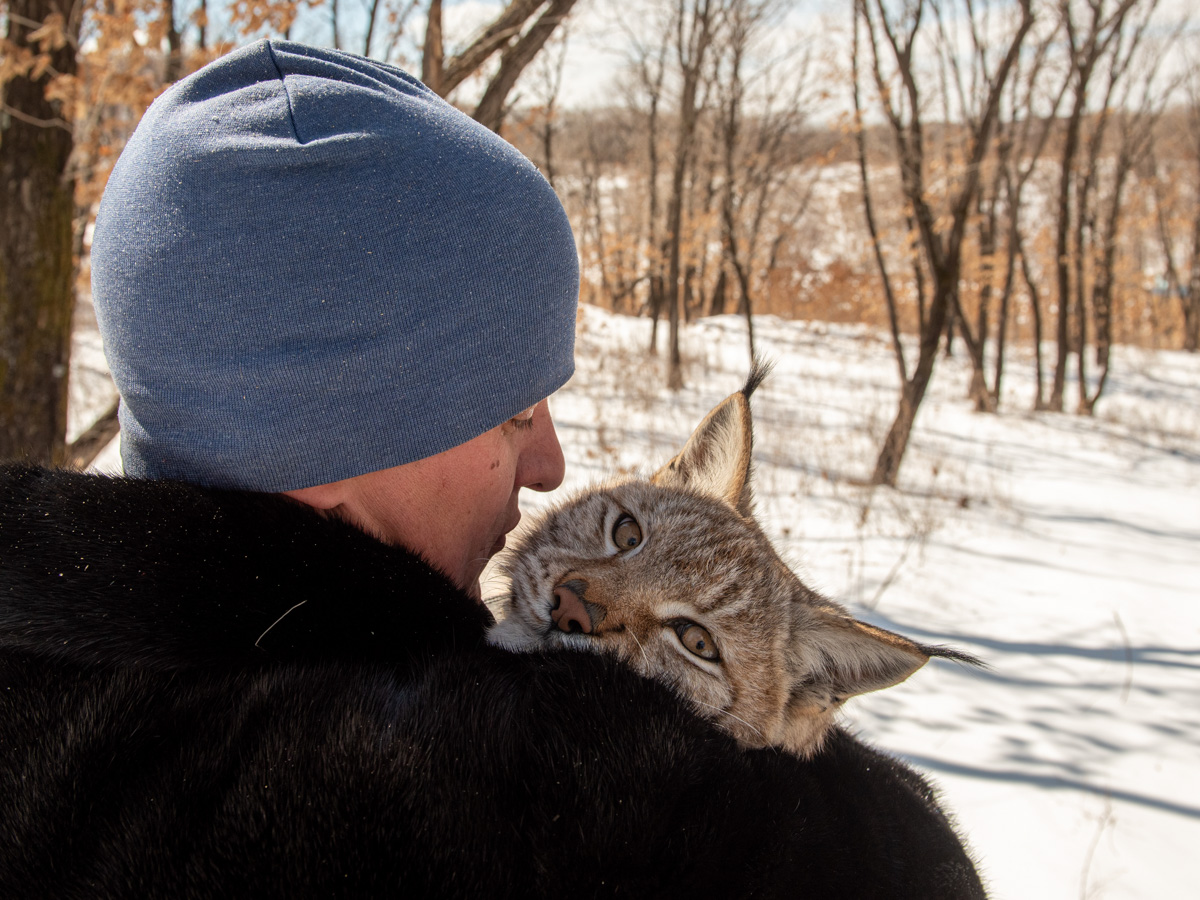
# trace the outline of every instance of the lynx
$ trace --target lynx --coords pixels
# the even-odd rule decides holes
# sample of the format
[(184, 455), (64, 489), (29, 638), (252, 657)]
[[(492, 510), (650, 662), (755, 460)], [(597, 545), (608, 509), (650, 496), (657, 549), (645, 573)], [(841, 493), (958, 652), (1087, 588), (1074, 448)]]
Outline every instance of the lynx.
[(507, 615), (490, 630), (489, 642), (517, 651), (572, 649), (615, 654), (642, 675), (664, 682), (746, 747), (775, 746), (807, 758), (819, 750), (842, 704), (850, 697), (900, 683), (935, 656), (978, 665), (972, 657), (950, 649), (922, 645), (855, 619), (844, 608), (808, 588), (781, 560), (751, 512), (752, 424), (749, 399), (767, 373), (756, 365), (744, 387), (713, 409), (690, 437), (681, 452), (648, 479), (630, 479), (592, 488), (550, 511), (519, 539), (503, 566), (511, 580), (511, 593), (503, 602)]

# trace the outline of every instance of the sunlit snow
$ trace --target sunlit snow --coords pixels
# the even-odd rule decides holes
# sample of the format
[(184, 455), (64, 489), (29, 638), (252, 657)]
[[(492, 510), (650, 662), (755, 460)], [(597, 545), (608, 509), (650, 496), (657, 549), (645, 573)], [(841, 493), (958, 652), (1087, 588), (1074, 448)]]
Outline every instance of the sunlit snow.
[[(898, 687), (851, 702), (846, 722), (865, 738), (908, 759), (941, 787), (996, 899), (1194, 897), (1200, 877), (1200, 387), (1200, 356), (1116, 348), (1111, 380), (1093, 418), (1028, 412), (1033, 395), (1031, 350), (1012, 351), (1001, 415), (975, 414), (964, 398), (969, 371), (963, 359), (940, 360), (896, 490), (863, 486), (895, 409), (897, 373), (885, 336), (863, 328), (756, 319), (758, 352), (775, 363), (774, 373), (755, 396), (757, 512), (779, 549), (812, 586), (845, 603), (859, 616), (927, 643), (953, 644), (987, 660), (984, 673), (935, 662)], [(748, 368), (745, 322), (730, 316), (707, 319), (683, 329), (686, 388), (675, 395), (665, 389), (665, 353), (648, 358), (650, 323), (585, 308), (580, 314), (577, 375), (551, 402), (569, 467), (565, 492), (619, 472), (651, 469), (669, 457), (708, 409), (740, 385)], [(84, 388), (100, 348), (84, 331), (77, 339), (76, 415), (108, 400), (102, 379)], [(555, 499), (534, 494), (527, 499), (526, 512)], [(112, 447), (99, 462), (104, 469), (119, 465)]]

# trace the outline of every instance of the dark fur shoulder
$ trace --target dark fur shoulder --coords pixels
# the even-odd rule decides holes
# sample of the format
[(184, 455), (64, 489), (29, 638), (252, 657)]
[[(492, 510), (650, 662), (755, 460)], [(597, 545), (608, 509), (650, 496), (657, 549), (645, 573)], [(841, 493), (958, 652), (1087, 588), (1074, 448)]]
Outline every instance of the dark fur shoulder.
[[(974, 898), (984, 896), (972, 866), (926, 783), (908, 768), (840, 732), (809, 762), (769, 750), (745, 752), (690, 712), (672, 693), (611, 660), (586, 654), (510, 654), (484, 644), (479, 608), (420, 561), (276, 498), (8, 468), (0, 474), (0, 836), (0, 897), (193, 897), (763, 897)], [(253, 641), (299, 598), (259, 645)]]
[(448, 642), (479, 640), (491, 616), (442, 575), (404, 549), (386, 546), (344, 523), (278, 495), (206, 489), (180, 483), (126, 479), (16, 466), (0, 466), (0, 640), (8, 646), (53, 647), (60, 656), (91, 662), (120, 660), (167, 668), (201, 665), (255, 664), (289, 658), (395, 659), (406, 651), (425, 652)]
[[(900, 764), (841, 734), (812, 762), (769, 751), (744, 752), (689, 713), (662, 687), (602, 658), (570, 654), (518, 656), (483, 648), (443, 655), (413, 678), (378, 667), (334, 662), (215, 677), (195, 671), (174, 674), (167, 686), (146, 671), (72, 671), (52, 694), (39, 685), (46, 673), (26, 658), (0, 657), (0, 680), (39, 697), (0, 727), (40, 735), (34, 767), (25, 754), (0, 757), (0, 784), (24, 785), (0, 805), (0, 832), (20, 838), (0, 848), (0, 894), (7, 897), (63, 896), (86, 884), (90, 896), (201, 897), (611, 897), (975, 898), (983, 896), (973, 868), (922, 782)], [(92, 722), (88, 734), (71, 733), (80, 721)]]

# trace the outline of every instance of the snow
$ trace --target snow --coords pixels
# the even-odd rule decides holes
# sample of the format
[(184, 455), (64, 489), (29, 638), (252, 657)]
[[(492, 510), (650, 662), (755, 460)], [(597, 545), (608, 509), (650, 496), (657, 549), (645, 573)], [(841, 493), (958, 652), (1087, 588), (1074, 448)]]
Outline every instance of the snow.
[[(1032, 351), (1013, 355), (1001, 415), (975, 414), (964, 398), (970, 371), (964, 360), (940, 360), (896, 490), (863, 487), (895, 410), (898, 375), (886, 336), (863, 328), (760, 318), (755, 321), (757, 348), (776, 368), (755, 397), (757, 511), (780, 551), (809, 584), (850, 606), (855, 615), (923, 642), (953, 645), (983, 657), (991, 668), (980, 673), (937, 661), (902, 685), (851, 702), (846, 721), (866, 739), (911, 761), (940, 786), (996, 898), (1127, 898), (1195, 896), (1200, 870), (1200, 437), (1200, 357), (1118, 348), (1112, 378), (1094, 418), (1024, 412), (1032, 406)], [(568, 462), (568, 491), (618, 471), (651, 470), (671, 456), (706, 411), (742, 384), (749, 362), (744, 322), (730, 316), (703, 320), (683, 330), (686, 388), (675, 396), (665, 389), (665, 360), (646, 357), (651, 323), (585, 308), (580, 317), (577, 376), (551, 402)]]
[[(755, 397), (757, 510), (780, 552), (810, 585), (848, 605), (857, 616), (926, 643), (949, 644), (980, 656), (990, 667), (981, 673), (936, 660), (900, 686), (850, 702), (845, 721), (864, 738), (909, 760), (939, 785), (996, 899), (1194, 897), (1200, 876), (1200, 435), (1200, 356), (1116, 348), (1111, 381), (1094, 418), (1028, 412), (1033, 395), (1031, 351), (1013, 351), (1000, 415), (974, 414), (964, 398), (969, 372), (963, 359), (940, 360), (895, 491), (864, 486), (895, 409), (898, 374), (885, 336), (862, 327), (755, 319), (757, 348), (776, 368)], [(686, 389), (674, 394), (665, 389), (665, 352), (648, 357), (650, 322), (583, 308), (579, 320), (576, 377), (550, 401), (569, 466), (565, 488), (551, 495), (525, 494), (527, 511), (617, 472), (650, 471), (672, 455), (707, 410), (740, 386), (749, 367), (745, 323), (731, 316), (707, 319), (683, 328)]]

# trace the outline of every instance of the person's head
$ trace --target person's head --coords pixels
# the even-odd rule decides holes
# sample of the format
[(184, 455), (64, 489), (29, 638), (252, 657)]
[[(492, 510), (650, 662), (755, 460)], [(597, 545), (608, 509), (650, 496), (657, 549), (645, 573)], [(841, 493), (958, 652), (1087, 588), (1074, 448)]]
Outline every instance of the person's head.
[(122, 455), (126, 474), (288, 494), (320, 509), (331, 509), (384, 540), (412, 545), (469, 588), (477, 577), (474, 558), (491, 550), (515, 520), (519, 488), (552, 489), (562, 480), (562, 456), (543, 400), (571, 376), (579, 265), (568, 221), (550, 186), (516, 150), (395, 68), (336, 51), (264, 40), (225, 57), (173, 86), (147, 112), (114, 170), (98, 214), (92, 248), (93, 296), (110, 366), (121, 394)]
[(489, 558), (504, 547), (505, 535), (519, 523), (518, 496), (520, 489), (553, 490), (563, 478), (563, 458), (545, 400), (532, 408), (469, 441), (438, 454), (397, 467), (363, 474), (350, 479), (289, 492), (291, 496), (318, 509), (330, 511), (384, 540), (420, 550), (429, 561), (478, 597), (478, 580)]

